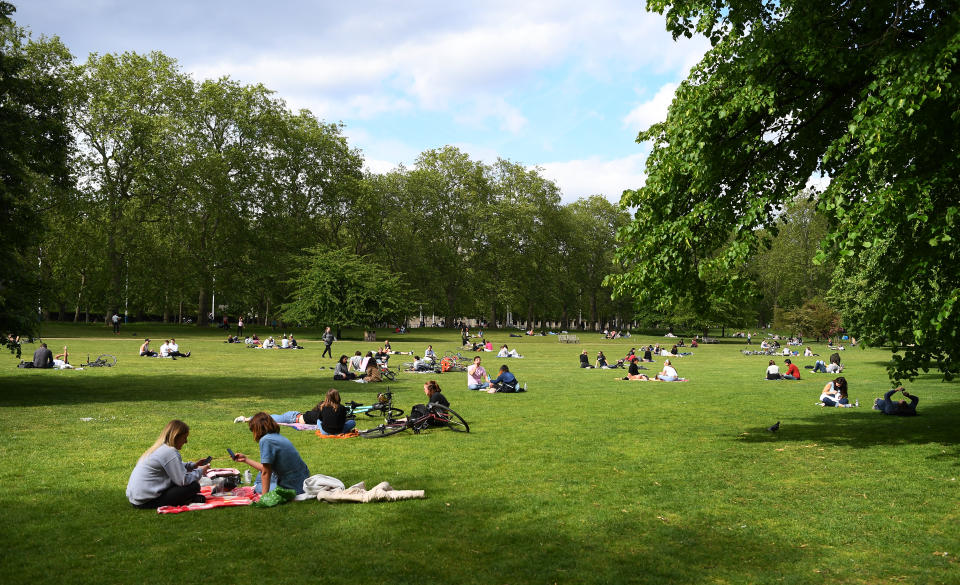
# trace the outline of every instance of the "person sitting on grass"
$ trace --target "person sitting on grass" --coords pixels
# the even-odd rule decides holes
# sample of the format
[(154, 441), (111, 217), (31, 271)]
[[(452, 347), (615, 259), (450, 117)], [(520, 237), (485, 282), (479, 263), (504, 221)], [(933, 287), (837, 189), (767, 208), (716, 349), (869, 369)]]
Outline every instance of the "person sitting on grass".
[(356, 351), (354, 355), (349, 360), (349, 366), (348, 371), (356, 375), (363, 371), (363, 367), (364, 357), (360, 351)]
[(189, 358), (192, 352), (187, 352), (186, 354), (180, 353), (179, 346), (174, 338), (171, 338), (168, 345), (169, 345), (170, 352), (169, 353), (171, 357), (182, 357)]
[(797, 366), (788, 358), (784, 360), (785, 364), (788, 366), (787, 373), (782, 376), (782, 379), (787, 380), (800, 380), (800, 372)]
[(595, 366), (591, 366), (587, 350), (583, 350), (579, 357), (579, 367), (585, 369), (591, 369)]
[(698, 348), (699, 346), (699, 344), (696, 338), (692, 338), (690, 343), (690, 347), (693, 348)]
[(203, 459), (193, 462), (183, 463), (180, 451), (187, 442), (190, 428), (181, 420), (171, 420), (164, 428), (156, 442), (142, 454), (131, 474), (126, 489), (126, 497), (135, 508), (152, 509), (169, 505), (182, 505), (194, 502), (204, 503), (205, 499), (200, 493), (199, 480), (210, 466)]
[(417, 372), (433, 371), (433, 362), (429, 362), (419, 356), (414, 356), (414, 361), (410, 371)]
[(596, 362), (596, 367), (603, 369), (614, 369), (622, 365), (622, 363), (618, 363), (617, 365), (613, 366), (609, 365), (607, 359), (602, 351), (599, 351), (597, 355)]
[(655, 360), (652, 359), (652, 349), (649, 345), (644, 351), (642, 359), (643, 362), (645, 362), (651, 363)]
[(41, 343), (39, 348), (34, 352), (33, 359), (34, 368), (53, 368), (53, 355), (51, 350), (49, 350), (46, 343)]
[(848, 391), (847, 382), (844, 377), (839, 377), (834, 380), (827, 383), (824, 387), (819, 400), (821, 406), (838, 407), (850, 407), (848, 396)]
[(264, 412), (259, 412), (252, 417), (248, 424), (255, 441), (259, 444), (260, 462), (253, 460), (241, 452), (237, 452), (234, 457), (235, 462), (245, 463), (258, 471), (254, 486), (255, 492), (264, 494), (277, 487), (281, 487), (292, 490), (299, 494), (303, 493), (303, 482), (311, 476), (308, 468), (291, 442), (279, 433), (280, 427), (272, 417)]
[(628, 369), (628, 375), (622, 379), (624, 380), (648, 381), (651, 379), (646, 375), (640, 373), (639, 359), (635, 355), (630, 362)]
[(657, 374), (656, 378), (661, 381), (667, 382), (671, 382), (676, 381), (679, 379), (678, 373), (672, 365), (671, 361), (668, 359), (664, 361), (663, 368), (661, 372)]
[(423, 356), (425, 360), (435, 361), (437, 357), (435, 352), (433, 349), (431, 343), (426, 349)]
[(138, 354), (142, 357), (157, 357), (157, 352), (152, 351), (149, 346), (151, 340), (147, 337), (144, 342), (141, 346)]
[(352, 419), (347, 419), (347, 408), (342, 406), (339, 392), (332, 388), (328, 390), (324, 401), (316, 406), (320, 413), (320, 419), (315, 423), (323, 435), (337, 435), (350, 432), (356, 427), (356, 421)]
[(382, 382), (382, 375), (380, 365), (376, 359), (371, 359), (367, 361), (365, 369), (365, 374), (361, 381), (368, 383)]
[(518, 353), (516, 349), (510, 350), (505, 343), (500, 349), (497, 355), (498, 358), (523, 358), (523, 356)]
[(435, 380), (429, 380), (424, 386), (424, 392), (428, 398), (428, 404), (439, 404), (445, 407), (449, 408), (450, 404), (446, 397), (442, 394), (441, 389)]
[(511, 393), (520, 392), (519, 383), (514, 375), (509, 370), (508, 366), (504, 363), (500, 368), (497, 378), (490, 381), (490, 388), (486, 391), (489, 393), (495, 393), (499, 392), (506, 393)]
[(356, 379), (357, 375), (349, 371), (348, 359), (346, 355), (341, 355), (335, 367), (335, 371), (333, 377), (334, 380), (351, 380)]
[(483, 390), (489, 388), (490, 384), (490, 379), (485, 370), (481, 365), (481, 360), (480, 356), (476, 356), (472, 362), (474, 363), (467, 367), (467, 375), (468, 389), (473, 390)]
[[(919, 399), (918, 397), (910, 394), (905, 390), (903, 386), (898, 387), (888, 391), (883, 398), (877, 398), (872, 409), (879, 410), (887, 415), (902, 416), (916, 416), (916, 409)], [(891, 401), (892, 394), (900, 391), (902, 395), (910, 399), (910, 404), (903, 400), (896, 402)]]
[(268, 336), (267, 340), (262, 344), (261, 348), (264, 349), (275, 349), (277, 346), (275, 341), (273, 337), (272, 336)]
[(770, 360), (768, 367), (766, 371), (766, 380), (780, 380), (782, 377), (780, 373), (779, 368), (774, 360)]

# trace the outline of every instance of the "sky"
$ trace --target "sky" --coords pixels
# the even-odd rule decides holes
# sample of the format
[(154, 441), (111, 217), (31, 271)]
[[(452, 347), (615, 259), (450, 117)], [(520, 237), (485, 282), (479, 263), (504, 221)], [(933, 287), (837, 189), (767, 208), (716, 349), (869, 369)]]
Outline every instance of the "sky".
[(161, 52), (177, 59), (182, 69), (200, 79), (228, 76), (243, 83), (264, 83), (296, 111), (304, 107), (326, 122), (342, 122), (351, 146), (361, 149), (368, 169), (385, 173), (400, 163), (411, 167), (420, 152), (453, 144), (477, 160), (492, 163), (499, 157), (539, 169), (560, 186), (565, 203), (597, 193), (617, 202), (623, 190), (642, 186), (648, 146), (635, 143), (638, 131), (664, 118), (675, 88), (709, 46), (703, 38), (673, 40), (665, 30), (663, 15), (645, 12), (643, 0), (545, 1), (471, 1), (462, 4), (439, 1), (326, 1), (170, 0), (163, 2), (100, 0), (12, 0), (18, 11), (12, 17), (35, 36), (59, 36), (80, 62), (90, 53)]

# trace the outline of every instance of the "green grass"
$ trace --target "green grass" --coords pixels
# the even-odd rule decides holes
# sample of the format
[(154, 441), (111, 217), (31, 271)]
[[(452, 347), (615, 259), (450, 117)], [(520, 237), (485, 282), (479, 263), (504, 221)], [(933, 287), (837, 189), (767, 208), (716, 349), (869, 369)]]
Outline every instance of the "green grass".
[[(884, 351), (852, 349), (844, 354), (852, 396), (865, 405), (858, 409), (827, 409), (813, 406), (827, 377), (808, 373), (798, 382), (764, 382), (767, 358), (742, 356), (734, 340), (701, 348), (675, 363), (689, 384), (617, 382), (613, 372), (576, 368), (579, 350), (621, 357), (631, 345), (665, 340), (651, 337), (611, 342), (583, 333), (581, 345), (560, 345), (555, 337), (508, 339), (506, 333), (490, 332), (495, 346), (507, 341), (527, 358), (508, 362), (530, 391), (516, 396), (467, 392), (462, 372), (437, 378), (453, 405), (472, 425), (468, 436), (437, 430), (382, 439), (333, 441), (284, 429), (314, 473), (333, 475), (348, 483), (389, 481), (398, 489), (426, 489), (426, 500), (366, 505), (290, 504), (274, 509), (232, 508), (168, 516), (132, 509), (123, 493), (135, 461), (170, 418), (183, 418), (193, 429), (183, 457), (223, 456), (227, 447), (257, 453), (247, 426), (231, 424), (236, 415), (310, 408), (333, 385), (349, 400), (369, 403), (384, 386), (331, 381), (333, 361), (320, 358), (319, 331), (298, 332), (306, 351), (260, 351), (223, 343), (220, 331), (161, 325), (128, 324), (118, 338), (100, 325), (47, 325), (43, 333), (52, 350), (68, 343), (75, 363), (105, 351), (120, 356), (117, 368), (76, 371), (16, 370), (14, 357), (0, 357), (0, 486), (2, 572), (9, 583), (162, 583), (264, 580), (274, 583), (959, 583), (960, 525), (958, 448), (960, 407), (957, 385), (927, 374), (908, 387), (921, 398), (918, 418), (885, 417), (868, 407), (887, 387)], [(391, 337), (394, 349), (421, 352), (428, 342), (439, 351), (456, 348), (460, 338), (450, 331), (432, 330)], [(157, 339), (173, 335), (194, 357), (173, 361), (135, 357), (144, 335)], [(406, 375), (391, 385), (400, 408), (422, 402), (425, 376)], [(335, 355), (373, 346), (346, 340), (334, 345)], [(783, 425), (777, 436), (763, 430), (778, 419)], [(505, 361), (483, 354), (489, 370)]]

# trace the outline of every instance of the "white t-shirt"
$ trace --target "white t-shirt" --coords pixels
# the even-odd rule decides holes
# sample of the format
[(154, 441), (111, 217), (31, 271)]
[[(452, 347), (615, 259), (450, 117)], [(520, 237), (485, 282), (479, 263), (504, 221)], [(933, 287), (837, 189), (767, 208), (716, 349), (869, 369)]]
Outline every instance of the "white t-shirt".
[(670, 377), (679, 377), (677, 372), (672, 365), (665, 365), (663, 368), (663, 375)]
[(289, 341), (287, 338), (283, 338), (281, 342), (281, 348), (285, 348), (283, 349), (289, 348)]
[(179, 348), (178, 344), (171, 342), (169, 345), (169, 349), (170, 353), (177, 353), (179, 352)]
[(768, 375), (774, 374), (775, 375), (779, 375), (780, 373), (779, 367), (776, 365), (769, 365), (766, 371)]
[(170, 351), (171, 353), (171, 348), (169, 344), (165, 343), (160, 346), (159, 350), (161, 357), (169, 357)]

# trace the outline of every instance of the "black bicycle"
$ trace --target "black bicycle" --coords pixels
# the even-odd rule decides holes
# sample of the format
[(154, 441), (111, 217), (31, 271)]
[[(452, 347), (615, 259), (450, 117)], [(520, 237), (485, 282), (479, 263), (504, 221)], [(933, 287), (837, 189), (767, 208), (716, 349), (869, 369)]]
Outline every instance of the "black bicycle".
[(80, 365), (83, 367), (112, 367), (116, 365), (117, 361), (117, 357), (110, 354), (100, 354), (95, 360), (91, 361), (88, 353), (87, 358), (87, 363)]
[(439, 404), (428, 404), (425, 411), (418, 415), (412, 415), (402, 420), (388, 420), (374, 428), (359, 433), (362, 438), (380, 438), (397, 434), (410, 429), (416, 434), (429, 428), (447, 428), (456, 432), (469, 432), (469, 424), (456, 412)]

